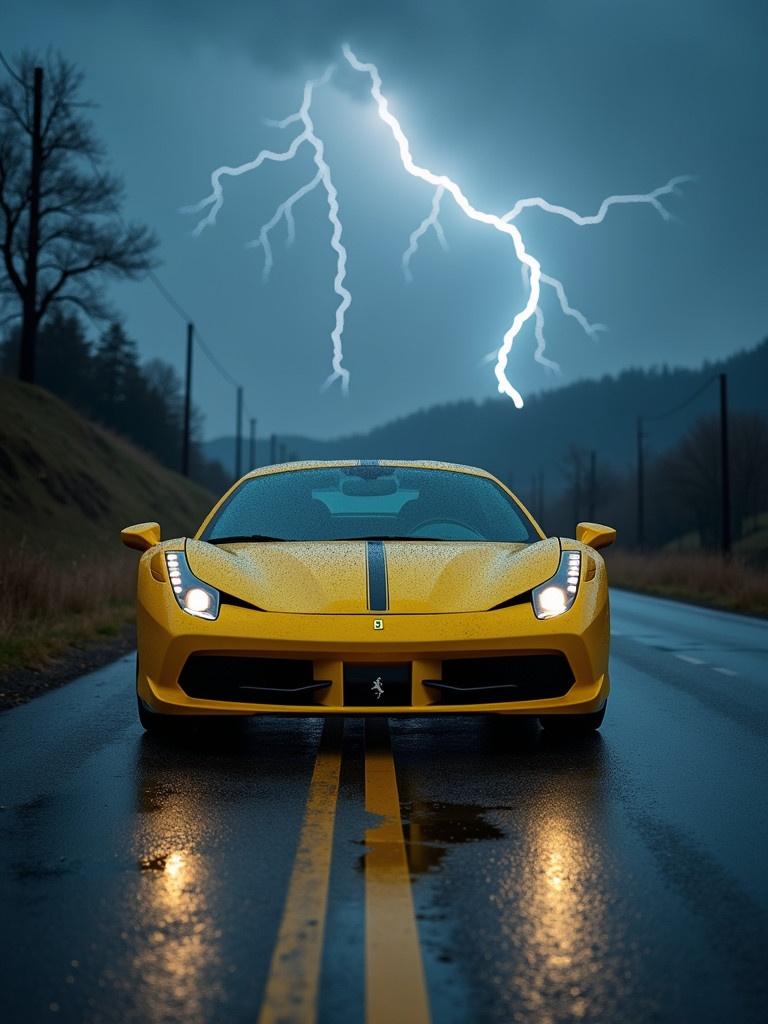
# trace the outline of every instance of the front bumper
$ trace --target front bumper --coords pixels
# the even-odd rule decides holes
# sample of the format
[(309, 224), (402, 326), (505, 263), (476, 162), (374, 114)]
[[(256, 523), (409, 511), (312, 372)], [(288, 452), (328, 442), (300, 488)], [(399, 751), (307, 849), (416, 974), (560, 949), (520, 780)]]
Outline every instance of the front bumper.
[[(553, 620), (539, 621), (528, 604), (488, 612), (441, 614), (380, 615), (384, 628), (375, 630), (373, 614), (321, 615), (262, 612), (225, 604), (214, 623), (193, 618), (161, 598), (159, 590), (149, 595), (157, 600), (140, 602), (138, 618), (139, 653), (137, 686), (140, 699), (155, 713), (186, 715), (326, 714), (437, 714), (496, 713), (510, 714), (587, 713), (600, 709), (609, 692), (608, 670), (609, 620), (607, 597), (587, 591), (571, 610)], [(307, 703), (281, 703), (279, 694), (263, 700), (214, 700), (215, 684), (206, 698), (190, 696), (179, 684), (186, 662), (195, 655), (311, 660), (313, 679), (329, 684), (310, 693)], [(559, 696), (523, 700), (505, 699), (450, 703), (454, 692), (428, 685), (443, 678), (443, 660), (549, 654), (565, 656), (573, 676), (573, 685)], [(345, 666), (369, 666), (373, 669), (409, 665), (410, 688), (400, 704), (345, 703)]]

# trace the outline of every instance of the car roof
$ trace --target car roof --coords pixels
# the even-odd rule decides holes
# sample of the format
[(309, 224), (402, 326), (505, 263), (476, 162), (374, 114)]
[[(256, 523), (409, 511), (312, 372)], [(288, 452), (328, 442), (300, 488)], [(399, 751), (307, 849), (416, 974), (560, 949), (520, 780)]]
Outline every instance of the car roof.
[(474, 475), (493, 479), (492, 475), (487, 471), (477, 467), (454, 463), (434, 460), (374, 459), (349, 459), (345, 460), (307, 460), (268, 465), (253, 470), (243, 476), (243, 480), (273, 473), (309, 469), (345, 468), (361, 466), (401, 467), (448, 471)]

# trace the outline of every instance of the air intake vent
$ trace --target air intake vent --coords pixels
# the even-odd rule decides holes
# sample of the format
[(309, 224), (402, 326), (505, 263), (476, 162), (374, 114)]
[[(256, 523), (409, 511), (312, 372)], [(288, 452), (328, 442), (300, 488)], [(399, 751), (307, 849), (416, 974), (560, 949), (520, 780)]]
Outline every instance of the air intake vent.
[(313, 679), (313, 661), (307, 660), (237, 656), (221, 656), (198, 654), (190, 657), (183, 668), (179, 681), (181, 688), (188, 696), (200, 699), (270, 704), (301, 705), (317, 703), (316, 698), (331, 682)]
[(442, 661), (442, 680), (425, 681), (427, 685), (441, 691), (442, 703), (463, 704), (511, 702), (559, 697), (568, 692), (575, 680), (569, 663), (563, 654), (545, 654), (453, 659)]

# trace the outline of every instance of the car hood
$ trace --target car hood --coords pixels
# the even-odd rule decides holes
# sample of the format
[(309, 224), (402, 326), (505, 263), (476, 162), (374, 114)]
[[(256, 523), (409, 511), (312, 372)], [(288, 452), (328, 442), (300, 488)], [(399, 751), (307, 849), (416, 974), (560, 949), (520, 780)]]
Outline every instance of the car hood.
[(386, 567), (386, 610), (392, 613), (437, 613), (482, 611), (513, 598), (554, 576), (559, 564), (560, 544), (556, 537), (531, 544), (396, 541), (372, 544), (363, 541), (345, 542), (262, 542), (213, 545), (197, 540), (187, 540), (186, 551), (191, 570), (202, 580), (236, 598), (267, 611), (324, 614), (361, 614), (384, 609), (380, 602), (369, 603), (369, 570), (371, 555), (375, 553), (380, 567), (382, 548)]

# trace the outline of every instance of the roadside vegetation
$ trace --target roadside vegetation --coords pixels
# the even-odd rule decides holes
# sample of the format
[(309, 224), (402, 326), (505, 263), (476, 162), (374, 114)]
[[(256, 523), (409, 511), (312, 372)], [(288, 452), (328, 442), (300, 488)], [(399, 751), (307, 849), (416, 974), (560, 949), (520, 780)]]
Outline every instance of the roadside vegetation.
[(98, 563), (87, 557), (61, 562), (52, 561), (42, 550), (24, 546), (5, 552), (0, 564), (0, 680), (9, 672), (22, 668), (42, 668), (74, 649), (81, 651), (98, 645), (109, 647), (112, 641), (128, 631), (133, 617), (131, 598), (133, 575), (128, 559), (118, 558), (111, 552)]
[(194, 530), (212, 504), (213, 496), (203, 488), (166, 469), (125, 440), (84, 419), (56, 397), (37, 387), (0, 377), (0, 681), (11, 672), (48, 666), (69, 652), (102, 646), (107, 654), (114, 639), (124, 639), (133, 616), (132, 601), (137, 556), (120, 546), (119, 531), (124, 525), (147, 520), (159, 520), (165, 537), (184, 535)]
[(610, 585), (663, 597), (687, 601), (713, 607), (768, 617), (768, 571), (763, 567), (752, 565), (737, 555), (727, 559), (717, 553), (701, 551), (666, 551), (642, 554), (619, 550), (606, 552)]

